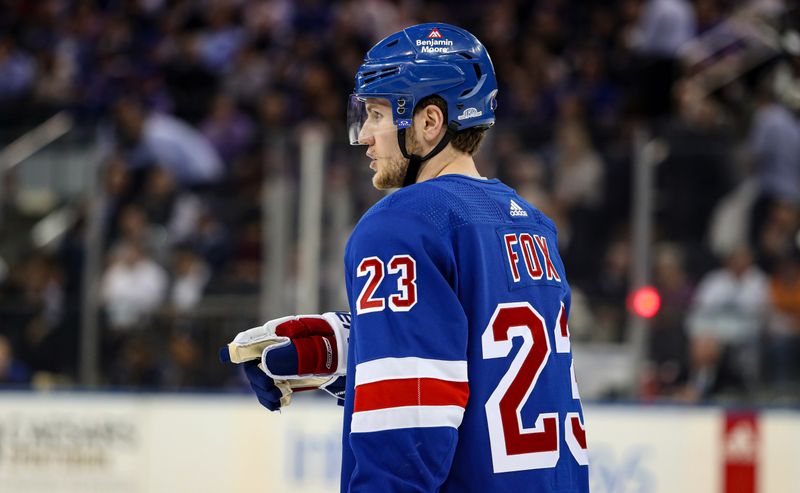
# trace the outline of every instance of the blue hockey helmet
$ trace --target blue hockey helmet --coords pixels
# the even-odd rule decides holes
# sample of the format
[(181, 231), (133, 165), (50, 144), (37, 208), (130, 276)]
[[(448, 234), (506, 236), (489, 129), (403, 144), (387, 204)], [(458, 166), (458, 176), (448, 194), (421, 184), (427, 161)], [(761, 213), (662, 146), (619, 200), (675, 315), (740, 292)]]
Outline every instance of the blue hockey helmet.
[[(368, 98), (387, 99), (391, 107), (401, 149), (405, 157), (418, 160), (413, 176), (415, 181), (419, 165), (440, 151), (457, 131), (473, 127), (487, 128), (494, 124), (497, 88), (493, 65), (485, 47), (474, 35), (458, 27), (442, 23), (429, 23), (409, 27), (387, 37), (376, 44), (367, 54), (355, 77), (355, 89), (348, 108), (348, 131), (351, 144), (358, 145), (360, 132), (368, 117), (364, 104)], [(439, 146), (424, 157), (409, 155), (406, 150), (404, 132), (411, 125), (415, 105), (432, 94), (441, 97), (447, 104), (448, 131)]]

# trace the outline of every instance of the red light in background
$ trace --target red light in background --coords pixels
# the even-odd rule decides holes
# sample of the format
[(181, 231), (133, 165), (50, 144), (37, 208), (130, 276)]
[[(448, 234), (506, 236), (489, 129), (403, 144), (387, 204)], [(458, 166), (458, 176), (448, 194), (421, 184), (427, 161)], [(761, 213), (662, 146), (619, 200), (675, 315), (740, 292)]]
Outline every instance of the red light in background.
[(661, 304), (660, 296), (657, 290), (651, 286), (644, 286), (632, 293), (629, 299), (629, 309), (638, 316), (645, 318), (652, 318), (657, 314), (660, 308)]

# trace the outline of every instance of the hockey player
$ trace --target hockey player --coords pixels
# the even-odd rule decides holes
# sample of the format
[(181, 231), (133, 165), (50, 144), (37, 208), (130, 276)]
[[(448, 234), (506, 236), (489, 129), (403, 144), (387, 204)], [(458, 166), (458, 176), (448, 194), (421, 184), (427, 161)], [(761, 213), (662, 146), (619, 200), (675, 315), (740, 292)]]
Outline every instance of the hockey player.
[(401, 188), (372, 207), (356, 225), (345, 252), (345, 282), (351, 312), (282, 318), (239, 334), (224, 352), (225, 357), (243, 364), (260, 401), (272, 411), (288, 403), (290, 388), (331, 387), (345, 379), (341, 492), (588, 492), (587, 452), (582, 409), (574, 376), (568, 326), (570, 293), (552, 221), (498, 180), (482, 178), (472, 158), (485, 134), (495, 121), (497, 87), (493, 66), (484, 46), (465, 29), (437, 23), (413, 26), (385, 38), (369, 51), (356, 76), (348, 116), (351, 143), (366, 146), (376, 188)]

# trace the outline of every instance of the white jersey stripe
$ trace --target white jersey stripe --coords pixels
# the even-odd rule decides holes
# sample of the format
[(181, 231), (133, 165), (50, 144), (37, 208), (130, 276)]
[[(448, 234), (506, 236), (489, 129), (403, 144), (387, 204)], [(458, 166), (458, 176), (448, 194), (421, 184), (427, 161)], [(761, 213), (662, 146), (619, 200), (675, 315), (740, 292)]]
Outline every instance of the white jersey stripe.
[(373, 382), (385, 380), (416, 378), (430, 378), (448, 381), (463, 382), (468, 382), (467, 361), (454, 361), (408, 357), (403, 358), (383, 358), (356, 365), (356, 386)]
[(407, 406), (352, 413), (351, 433), (368, 432), (373, 432), (385, 430), (409, 428), (440, 427), (448, 427), (459, 428), (463, 417), (464, 408), (457, 406)]

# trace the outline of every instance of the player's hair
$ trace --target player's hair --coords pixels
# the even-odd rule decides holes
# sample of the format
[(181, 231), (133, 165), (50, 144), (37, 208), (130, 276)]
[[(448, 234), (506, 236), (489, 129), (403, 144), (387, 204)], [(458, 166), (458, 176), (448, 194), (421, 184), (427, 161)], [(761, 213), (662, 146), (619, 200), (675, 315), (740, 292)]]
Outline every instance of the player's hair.
[[(485, 135), (487, 128), (475, 127), (471, 127), (466, 129), (458, 131), (449, 143), (458, 151), (473, 155), (478, 151), (481, 143)], [(416, 114), (428, 105), (434, 105), (442, 111), (445, 122), (449, 121), (448, 116), (447, 104), (444, 99), (436, 95), (432, 95), (424, 98), (416, 105), (414, 112)]]

